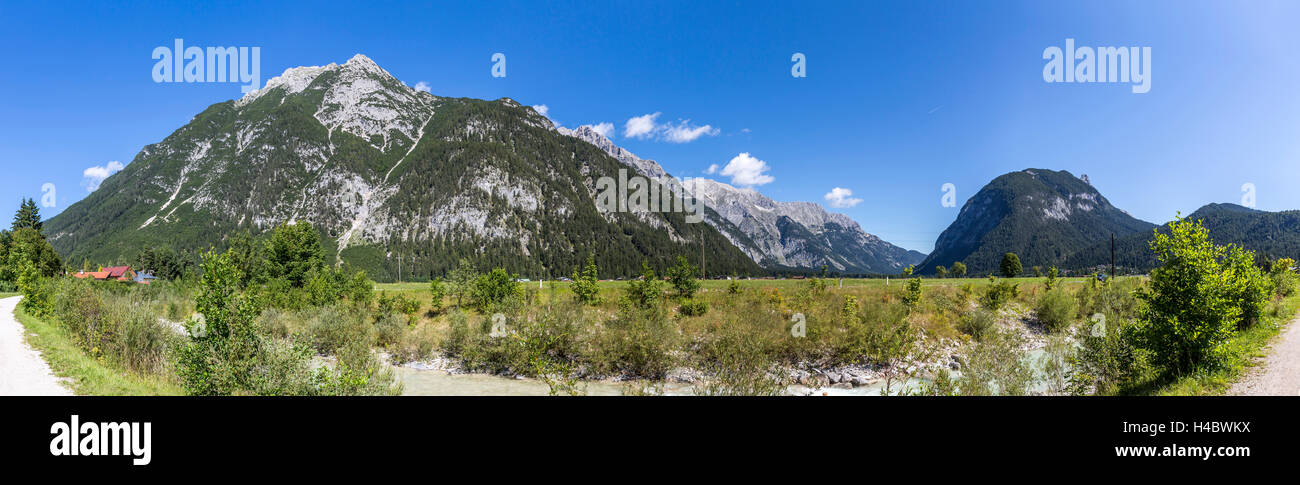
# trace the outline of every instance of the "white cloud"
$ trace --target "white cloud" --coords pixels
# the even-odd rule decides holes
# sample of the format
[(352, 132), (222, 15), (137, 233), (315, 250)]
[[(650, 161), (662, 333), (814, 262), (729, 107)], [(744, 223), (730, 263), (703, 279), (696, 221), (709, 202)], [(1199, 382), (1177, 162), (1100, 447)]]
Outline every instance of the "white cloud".
[(624, 137), (642, 139), (649, 137), (655, 132), (656, 128), (655, 119), (662, 113), (656, 112), (652, 114), (648, 114), (628, 119), (625, 124)]
[(613, 124), (608, 122), (604, 122), (593, 125), (589, 125), (592, 130), (598, 133), (607, 138), (613, 138), (615, 132), (615, 128)]
[(538, 105), (533, 105), (532, 108), (539, 114), (545, 117), (549, 117), (548, 112), (549, 114), (549, 106), (542, 104)]
[(850, 189), (838, 187), (836, 187), (823, 196), (832, 208), (850, 208), (855, 206), (862, 202), (862, 199), (851, 197), (853, 193)]
[(772, 182), (774, 178), (766, 174), (770, 167), (762, 160), (753, 157), (747, 152), (738, 155), (729, 161), (719, 174), (731, 177), (731, 184), (739, 186), (749, 187), (766, 184)]
[(720, 168), (718, 164), (712, 164), (706, 169), (705, 173), (708, 174), (716, 174), (719, 169)]
[(418, 81), (414, 88), (416, 91), (431, 92), (431, 85), (424, 81)]
[(708, 125), (690, 127), (689, 120), (683, 120), (679, 124), (675, 125), (668, 124), (663, 126), (664, 136), (668, 141), (675, 143), (685, 143), (693, 141), (701, 136), (716, 136), (719, 132), (719, 130)]
[(690, 120), (679, 120), (676, 124), (670, 123), (659, 124), (656, 120), (661, 115), (660, 111), (631, 118), (626, 121), (624, 129), (624, 138), (647, 139), (653, 138), (674, 143), (687, 143), (695, 140), (702, 136), (717, 136), (721, 130), (710, 125), (695, 126), (691, 125)]
[(102, 182), (111, 175), (123, 169), (125, 165), (117, 161), (111, 161), (103, 166), (93, 166), (88, 168), (83, 171), (83, 183), (90, 193), (97, 190)]

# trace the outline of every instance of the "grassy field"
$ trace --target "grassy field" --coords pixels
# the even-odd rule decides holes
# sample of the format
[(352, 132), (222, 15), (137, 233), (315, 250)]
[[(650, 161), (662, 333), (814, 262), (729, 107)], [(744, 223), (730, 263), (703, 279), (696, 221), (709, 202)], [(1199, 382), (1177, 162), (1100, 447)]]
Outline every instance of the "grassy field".
[(55, 374), (70, 381), (73, 392), (78, 395), (184, 395), (182, 389), (174, 383), (158, 375), (138, 375), (103, 360), (90, 357), (74, 341), (61, 326), (32, 316), (18, 308), (16, 315), (19, 322), (28, 330), (28, 344), (40, 352)]
[[(828, 291), (842, 290), (850, 294), (865, 290), (901, 292), (907, 284), (908, 278), (846, 278), (842, 279), (828, 278)], [(399, 283), (379, 283), (375, 285), (376, 293), (384, 292), (391, 296), (399, 295), (425, 302), (431, 297), (429, 282), (403, 282)], [(756, 289), (762, 291), (777, 290), (788, 293), (806, 287), (809, 279), (741, 279), (735, 281), (744, 289)], [(536, 292), (536, 296), (543, 302), (561, 298), (571, 300), (570, 282), (556, 281), (531, 281), (522, 283), (526, 291)], [(969, 283), (977, 289), (987, 286), (990, 282), (984, 277), (974, 278), (924, 278), (922, 288), (956, 288)], [(601, 290), (600, 297), (608, 302), (616, 301), (629, 281), (601, 280), (599, 284)], [(701, 280), (703, 294), (725, 292), (730, 284), (730, 280)], [(1027, 288), (1041, 286), (1047, 281), (1044, 276), (1003, 279)], [(1091, 278), (1058, 278), (1065, 286), (1082, 285)], [(1117, 280), (1125, 280), (1139, 277), (1121, 277)], [(426, 302), (421, 309), (428, 309)]]

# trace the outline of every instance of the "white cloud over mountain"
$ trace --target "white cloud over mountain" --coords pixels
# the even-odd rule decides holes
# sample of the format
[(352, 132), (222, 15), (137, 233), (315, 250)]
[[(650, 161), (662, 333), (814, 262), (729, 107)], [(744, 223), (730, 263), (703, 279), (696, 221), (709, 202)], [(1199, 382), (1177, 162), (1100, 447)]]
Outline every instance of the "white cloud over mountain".
[(767, 184), (774, 181), (774, 177), (766, 174), (770, 167), (762, 160), (756, 158), (747, 152), (738, 155), (730, 160), (718, 173), (723, 176), (731, 177), (731, 185), (750, 187)]
[(124, 168), (124, 164), (118, 161), (111, 161), (103, 166), (94, 166), (87, 168), (83, 171), (83, 183), (89, 192), (97, 190), (102, 182), (108, 177)]
[(835, 187), (823, 197), (832, 208), (850, 208), (855, 206), (862, 202), (862, 199), (852, 197), (853, 192), (848, 188)]

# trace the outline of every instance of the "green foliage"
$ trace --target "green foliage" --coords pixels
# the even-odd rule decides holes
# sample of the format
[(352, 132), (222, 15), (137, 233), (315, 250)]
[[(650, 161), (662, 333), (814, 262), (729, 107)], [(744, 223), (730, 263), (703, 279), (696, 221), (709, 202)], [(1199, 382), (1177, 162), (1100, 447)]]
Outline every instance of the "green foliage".
[(23, 200), (18, 211), (15, 215), (12, 223), (11, 230), (16, 232), (22, 229), (31, 229), (39, 233), (43, 231), (43, 225), (39, 213), (39, 209), (32, 198), (28, 198)]
[(980, 303), (983, 307), (991, 311), (995, 311), (999, 310), (1008, 302), (1019, 295), (1019, 284), (1012, 284), (1005, 280), (1000, 280), (990, 275), (989, 283), (985, 289), (985, 293), (981, 296)]
[(1013, 278), (1019, 275), (1023, 269), (1020, 259), (1015, 253), (1007, 252), (1009, 253), (1005, 253), (1000, 264), (1000, 270), (1002, 275), (1007, 278)]
[(910, 276), (913, 274), (914, 270), (913, 265), (909, 265), (900, 273), (904, 277)]
[(587, 260), (586, 264), (581, 273), (576, 266), (573, 273), (571, 288), (576, 300), (583, 305), (595, 305), (600, 303), (599, 295), (598, 276), (598, 268), (595, 262), (594, 254), (589, 254)]
[(923, 295), (922, 292), (922, 279), (918, 277), (908, 281), (906, 290), (903, 297), (904, 304), (910, 309), (914, 309), (921, 304)]
[(1136, 294), (1141, 302), (1139, 325), (1135, 332), (1138, 346), (1150, 352), (1156, 365), (1165, 370), (1187, 371), (1201, 365), (1215, 365), (1223, 359), (1227, 351), (1226, 345), (1240, 323), (1258, 315), (1257, 310), (1267, 296), (1260, 282), (1267, 281), (1253, 264), (1253, 255), (1234, 246), (1227, 247), (1216, 245), (1210, 240), (1209, 233), (1200, 222), (1181, 218), (1170, 225), (1170, 234), (1156, 233), (1150, 247), (1156, 254), (1161, 266), (1152, 272), (1149, 286)]
[(449, 296), (454, 297), (459, 308), (465, 300), (470, 299), (475, 282), (478, 278), (478, 273), (467, 259), (461, 258), (455, 269), (450, 272), (446, 279)]
[(1282, 258), (1273, 262), (1269, 275), (1272, 280), (1275, 295), (1282, 298), (1288, 297), (1295, 293), (1297, 285), (1297, 274), (1295, 271), (1295, 260), (1288, 258)]
[(941, 279), (948, 277), (948, 269), (941, 265), (936, 267), (936, 276)]
[(1133, 345), (1138, 339), (1134, 334), (1137, 328), (1117, 313), (1101, 313), (1098, 317), (1090, 320), (1089, 325), (1081, 330), (1078, 336), (1078, 349), (1070, 360), (1072, 370), (1068, 390), (1071, 394), (1080, 395), (1090, 394), (1103, 395), (1119, 394), (1130, 386), (1144, 378), (1149, 370), (1147, 359), (1149, 354)]
[(690, 264), (686, 258), (682, 256), (677, 256), (675, 265), (670, 268), (667, 272), (667, 276), (670, 283), (676, 291), (679, 298), (690, 298), (700, 289), (701, 284), (695, 277), (698, 271), (697, 268)]
[(524, 293), (522, 285), (515, 281), (516, 277), (508, 273), (502, 268), (496, 268), (488, 273), (477, 277), (471, 289), (471, 304), (482, 313), (486, 313), (502, 307), (521, 304)]
[(959, 395), (976, 396), (1005, 395), (1019, 396), (1028, 394), (1035, 377), (1035, 373), (1030, 363), (1022, 357), (1023, 337), (1013, 331), (993, 329), (974, 344), (963, 359), (962, 374), (955, 387)]
[(1045, 289), (1049, 291), (1054, 289), (1059, 284), (1058, 281), (1059, 271), (1055, 266), (1051, 266), (1047, 273), (1047, 277), (1045, 283)]
[(681, 304), (679, 310), (682, 315), (689, 316), (701, 316), (707, 313), (708, 309), (708, 305), (705, 301), (696, 299), (684, 299)]
[(431, 303), (431, 310), (436, 313), (441, 313), (445, 308), (445, 300), (447, 292), (447, 285), (443, 282), (441, 278), (436, 278), (430, 281)]
[(963, 277), (967, 274), (967, 269), (966, 265), (962, 262), (954, 262), (952, 265), (952, 273), (954, 277)]
[(159, 278), (167, 280), (176, 280), (192, 270), (189, 263), (184, 256), (169, 247), (156, 248), (151, 246), (146, 246), (140, 250), (133, 264), (137, 271), (147, 271)]
[(266, 245), (265, 256), (266, 273), (269, 278), (284, 278), (295, 288), (303, 287), (308, 280), (313, 269), (319, 271), (324, 265), (324, 254), (321, 244), (320, 235), (310, 223), (303, 221), (282, 224), (275, 229)]
[(732, 295), (740, 294), (743, 290), (738, 280), (734, 276), (729, 282), (727, 288), (727, 294)]
[(958, 324), (958, 330), (970, 336), (977, 341), (982, 339), (986, 335), (993, 331), (996, 320), (994, 313), (983, 308), (977, 308), (969, 312), (964, 313), (959, 317)]
[(1035, 313), (1039, 322), (1050, 332), (1059, 332), (1067, 328), (1071, 323), (1076, 313), (1076, 300), (1060, 288), (1047, 291), (1040, 296), (1035, 309)]
[(643, 262), (643, 270), (642, 275), (639, 279), (629, 280), (624, 300), (633, 306), (644, 309), (652, 308), (660, 303), (664, 296), (664, 282), (657, 277), (654, 271), (648, 264)]
[(1034, 277), (1041, 277), (1043, 276), (1043, 272), (1041, 266), (1033, 266), (1031, 270), (1033, 271)]

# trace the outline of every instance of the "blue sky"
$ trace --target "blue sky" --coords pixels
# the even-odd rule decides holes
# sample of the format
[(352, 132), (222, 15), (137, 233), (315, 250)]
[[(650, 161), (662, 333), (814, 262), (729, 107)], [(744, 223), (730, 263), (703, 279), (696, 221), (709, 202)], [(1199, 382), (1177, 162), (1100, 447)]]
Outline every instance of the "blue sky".
[[(1211, 202), (1240, 202), (1242, 183), (1255, 183), (1258, 209), (1300, 210), (1300, 98), (1297, 94), (1300, 4), (1293, 2), (1077, 2), (780, 2), (458, 2), (432, 5), (232, 2), (219, 6), (197, 6), (190, 2), (114, 5), (0, 5), (0, 39), (9, 50), (0, 86), (0, 201), (15, 208), (20, 197), (40, 198), (42, 183), (56, 184), (56, 207), (42, 210), (48, 217), (87, 195), (85, 169), (129, 162), (144, 145), (159, 141), (209, 105), (241, 96), (238, 83), (153, 83), (151, 50), (183, 37), (187, 46), (261, 46), (261, 83), (290, 67), (342, 62), (362, 52), (407, 84), (427, 83), (434, 94), (492, 99), (508, 96), (528, 105), (548, 105), (550, 117), (568, 127), (605, 122), (615, 125), (615, 142), (681, 176), (697, 176), (746, 152), (766, 163), (771, 181), (755, 188), (776, 199), (821, 201), (834, 187), (848, 188), (861, 203), (840, 210), (889, 242), (925, 252), (977, 188), (1001, 173), (1032, 167), (1084, 172), (1111, 202), (1139, 218), (1158, 223)], [(1081, 46), (1151, 46), (1151, 92), (1134, 95), (1127, 84), (1048, 84), (1042, 79), (1044, 48), (1063, 45), (1068, 37)], [(623, 136), (628, 119), (660, 112), (656, 122), (717, 129), (686, 143)], [(507, 54), (507, 78), (490, 77), (492, 53)], [(940, 206), (942, 184), (957, 186), (958, 209)], [(791, 77), (791, 54), (806, 54), (807, 78)]]

